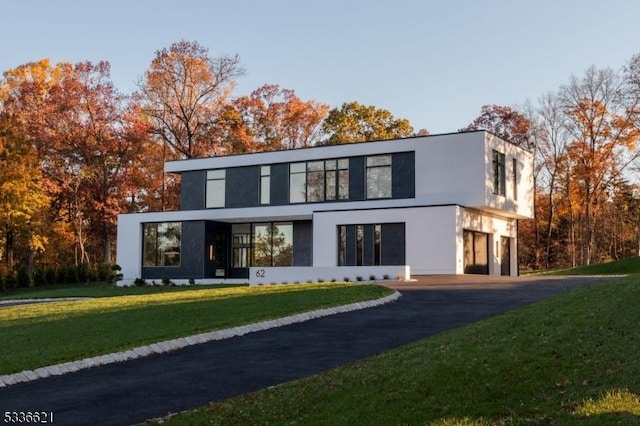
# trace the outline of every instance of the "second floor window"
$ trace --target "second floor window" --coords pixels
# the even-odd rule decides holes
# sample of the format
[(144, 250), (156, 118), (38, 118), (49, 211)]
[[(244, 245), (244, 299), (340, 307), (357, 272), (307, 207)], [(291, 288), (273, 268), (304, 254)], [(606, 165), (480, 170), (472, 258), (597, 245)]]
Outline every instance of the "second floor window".
[(260, 171), (261, 169), (260, 186), (260, 204), (265, 205), (270, 204), (270, 172), (271, 166), (261, 166)]
[(290, 203), (317, 202), (343, 200), (348, 200), (349, 196), (349, 159), (332, 159), (330, 160), (322, 160), (297, 163), (290, 164)]
[(505, 170), (505, 154), (499, 152), (494, 150), (492, 154), (493, 159), (492, 163), (493, 173), (493, 190), (494, 194), (504, 196), (505, 194), (506, 179)]
[(223, 169), (219, 170), (211, 170), (207, 171), (206, 194), (206, 208), (216, 208), (225, 207), (225, 193), (226, 171)]
[(371, 156), (366, 158), (366, 198), (370, 199), (391, 198), (392, 194), (392, 174), (391, 169), (392, 165), (391, 155), (379, 155), (377, 156)]

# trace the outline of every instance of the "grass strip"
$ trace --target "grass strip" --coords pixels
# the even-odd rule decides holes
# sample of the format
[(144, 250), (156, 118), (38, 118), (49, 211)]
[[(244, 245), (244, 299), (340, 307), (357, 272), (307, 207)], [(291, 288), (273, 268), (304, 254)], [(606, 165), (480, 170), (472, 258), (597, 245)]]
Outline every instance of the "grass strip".
[(527, 274), (534, 275), (622, 275), (640, 273), (640, 256), (636, 256), (620, 260), (573, 268), (543, 271), (531, 271)]
[(161, 422), (169, 425), (286, 424), (322, 425), (329, 424), (355, 424), (506, 425), (539, 424), (584, 425), (637, 425), (640, 421), (640, 308), (640, 276), (635, 275), (572, 292), (490, 319), (432, 337), (326, 373), (181, 413)]
[(156, 342), (285, 316), (306, 311), (384, 297), (392, 293), (391, 289), (370, 285), (342, 284), (307, 284), (211, 289), (190, 289), (152, 294), (109, 297), (73, 302), (57, 302), (0, 308), (0, 375), (128, 349)]
[(109, 297), (131, 295), (139, 295), (176, 292), (181, 292), (186, 289), (193, 290), (219, 289), (229, 287), (235, 288), (249, 285), (223, 285), (219, 284), (211, 285), (196, 285), (187, 287), (183, 286), (136, 286), (118, 287), (114, 285), (100, 284), (89, 284), (71, 285), (17, 289), (4, 293), (0, 296), (0, 300), (9, 300), (39, 298), (89, 297)]

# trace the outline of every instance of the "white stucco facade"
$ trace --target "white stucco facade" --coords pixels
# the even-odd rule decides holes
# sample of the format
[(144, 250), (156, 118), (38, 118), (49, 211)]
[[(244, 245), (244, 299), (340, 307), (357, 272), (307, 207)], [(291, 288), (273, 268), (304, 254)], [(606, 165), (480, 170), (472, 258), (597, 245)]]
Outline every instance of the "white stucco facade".
[[(471, 231), (482, 233), (487, 241), (488, 274), (505, 273), (503, 252), (506, 243), (509, 253), (509, 274), (517, 275), (517, 219), (531, 218), (533, 214), (533, 157), (531, 153), (487, 132), (479, 131), (365, 143), (168, 162), (164, 170), (173, 173), (182, 173), (200, 170), (243, 168), (337, 158), (349, 158), (352, 164), (358, 164), (356, 159), (370, 156), (410, 153), (403, 158), (412, 158), (413, 164), (402, 163), (402, 167), (412, 168), (408, 174), (414, 182), (404, 182), (402, 198), (374, 199), (352, 199), (340, 201), (211, 209), (202, 208), (169, 212), (120, 215), (118, 223), (118, 263), (122, 268), (125, 285), (143, 275), (143, 223), (205, 221), (231, 224), (264, 222), (301, 221), (312, 222), (311, 264), (270, 269), (273, 280), (292, 282), (305, 280), (306, 275), (325, 280), (345, 278), (339, 273), (358, 266), (338, 266), (339, 237), (337, 229), (340, 225), (404, 224), (404, 244), (403, 265), (386, 265), (391, 276), (401, 274), (463, 274), (470, 254), (465, 260), (464, 232)], [(502, 154), (503, 194), (496, 194), (495, 182), (496, 178), (495, 152)], [(362, 268), (363, 276), (384, 275), (384, 265), (378, 265), (371, 275)], [(250, 282), (275, 282), (267, 280), (258, 280), (249, 273)], [(360, 178), (355, 168), (350, 171), (352, 180)], [(211, 282), (217, 280), (202, 278), (197, 282)], [(325, 271), (327, 276), (317, 276), (319, 271)]]

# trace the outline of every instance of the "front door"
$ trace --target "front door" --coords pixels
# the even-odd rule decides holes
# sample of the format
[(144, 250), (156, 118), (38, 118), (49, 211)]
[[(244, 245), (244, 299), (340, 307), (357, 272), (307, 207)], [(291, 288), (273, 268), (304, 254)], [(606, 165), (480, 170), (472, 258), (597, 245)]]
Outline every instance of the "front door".
[(214, 276), (217, 278), (225, 278), (227, 275), (227, 236), (226, 232), (216, 232), (215, 237), (213, 244), (213, 251), (214, 271)]
[(510, 237), (500, 237), (501, 245), (501, 275), (505, 275), (507, 276), (511, 275), (510, 260), (511, 262), (510, 247)]

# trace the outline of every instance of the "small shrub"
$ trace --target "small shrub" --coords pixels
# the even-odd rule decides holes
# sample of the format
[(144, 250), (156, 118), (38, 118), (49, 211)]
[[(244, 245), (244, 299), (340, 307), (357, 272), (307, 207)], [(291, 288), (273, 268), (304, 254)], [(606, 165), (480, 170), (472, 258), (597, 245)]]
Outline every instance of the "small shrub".
[(350, 281), (349, 277), (344, 277), (343, 281), (345, 282), (349, 282)]
[(47, 285), (53, 285), (57, 284), (57, 276), (55, 268), (51, 267), (46, 267), (43, 273), (46, 286)]
[(294, 281), (294, 284), (298, 284), (301, 282), (297, 281)]
[(370, 275), (369, 278), (370, 281), (375, 281), (376, 279), (375, 275)]
[(47, 284), (45, 274), (45, 270), (41, 268), (36, 268), (33, 273), (33, 284), (36, 286), (43, 286)]
[(146, 286), (147, 284), (145, 280), (146, 279), (140, 278), (136, 278), (134, 281), (134, 285), (137, 286)]
[(174, 285), (170, 278), (166, 277), (163, 277), (161, 283), (162, 281), (162, 285), (169, 286)]
[(188, 282), (190, 286), (191, 285), (195, 285), (196, 283), (196, 282), (194, 278), (189, 278)]
[(361, 276), (357, 276), (356, 279), (358, 281), (362, 281), (363, 279), (363, 277)]
[(8, 271), (5, 277), (5, 289), (13, 289), (17, 287), (18, 282), (16, 276), (16, 274), (12, 271)]
[(310, 284), (314, 281), (310, 280), (307, 280), (306, 283), (308, 284)]
[(397, 274), (396, 276), (396, 280), (400, 281), (401, 280), (403, 279), (403, 275), (401, 274)]
[(333, 283), (337, 281), (335, 278), (332, 278), (330, 282)]
[(123, 275), (120, 271), (122, 270), (121, 266), (117, 264), (112, 264), (111, 267), (111, 276), (108, 282), (111, 284), (114, 284), (119, 281), (123, 279)]
[(320, 278), (316, 281), (319, 283), (324, 283), (324, 279)]
[(383, 275), (383, 279), (385, 280), (389, 280), (389, 278), (390, 278), (388, 274), (384, 274), (386, 275)]

